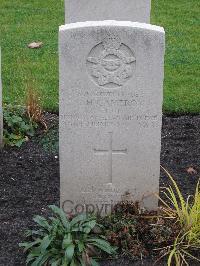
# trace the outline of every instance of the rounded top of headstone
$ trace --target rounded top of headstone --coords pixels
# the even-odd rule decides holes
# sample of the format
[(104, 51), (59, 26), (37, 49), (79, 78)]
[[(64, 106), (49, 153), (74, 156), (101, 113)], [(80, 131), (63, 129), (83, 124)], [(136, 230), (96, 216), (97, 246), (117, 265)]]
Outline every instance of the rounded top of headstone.
[(107, 21), (91, 21), (72, 23), (63, 25), (59, 27), (59, 30), (62, 31), (79, 28), (98, 27), (108, 26), (113, 27), (117, 26), (118, 27), (125, 27), (138, 28), (151, 31), (156, 31), (161, 33), (165, 33), (164, 28), (159, 26), (143, 23), (127, 21), (105, 20)]

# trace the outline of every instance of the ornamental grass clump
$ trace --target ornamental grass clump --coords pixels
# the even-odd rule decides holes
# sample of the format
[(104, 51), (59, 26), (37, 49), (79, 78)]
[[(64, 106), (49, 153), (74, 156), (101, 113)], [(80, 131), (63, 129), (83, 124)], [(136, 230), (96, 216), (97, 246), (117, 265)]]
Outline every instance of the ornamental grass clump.
[(173, 244), (165, 248), (164, 256), (168, 256), (168, 266), (173, 265), (174, 262), (176, 266), (183, 265), (189, 265), (187, 260), (190, 259), (200, 262), (200, 259), (196, 256), (200, 251), (200, 185), (198, 181), (196, 188), (194, 196), (189, 196), (185, 200), (177, 184), (171, 175), (164, 169), (167, 174), (172, 182), (172, 186), (170, 186), (163, 191), (164, 196), (166, 197), (169, 202), (169, 204), (161, 198), (160, 199), (164, 206), (162, 210), (166, 216), (170, 219), (174, 219), (174, 222), (180, 226), (180, 231), (176, 237)]
[(26, 262), (28, 265), (35, 266), (49, 265), (54, 266), (75, 266), (79, 265), (84, 266), (88, 265), (97, 266), (98, 264), (95, 258), (101, 255), (101, 251), (111, 255), (115, 254), (116, 248), (112, 247), (102, 236), (95, 234), (95, 228), (97, 232), (97, 227), (101, 227), (97, 223), (95, 217), (89, 217), (84, 214), (79, 215), (70, 220), (66, 216), (62, 209), (52, 205), (51, 204), (50, 208), (54, 214), (54, 217), (50, 217), (49, 221), (41, 216), (37, 216), (33, 219), (39, 227), (37, 230), (29, 230), (26, 235), (26, 237), (30, 238), (30, 242), (22, 243), (19, 246), (24, 247), (24, 251), (28, 253)]
[(38, 92), (33, 87), (29, 86), (28, 90), (27, 88), (26, 101), (26, 109), (28, 116), (30, 120), (31, 121), (35, 123), (43, 125), (43, 126), (47, 131), (47, 126), (45, 122), (43, 111), (41, 105), (40, 98)]

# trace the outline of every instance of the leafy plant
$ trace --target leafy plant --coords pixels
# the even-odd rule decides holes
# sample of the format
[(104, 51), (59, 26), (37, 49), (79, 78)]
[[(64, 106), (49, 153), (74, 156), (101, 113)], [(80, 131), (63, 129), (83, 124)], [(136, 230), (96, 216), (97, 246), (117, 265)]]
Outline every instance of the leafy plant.
[(172, 265), (174, 260), (177, 266), (182, 265), (188, 265), (187, 258), (196, 260), (200, 262), (200, 259), (191, 254), (191, 252), (200, 251), (200, 186), (199, 181), (196, 187), (196, 191), (194, 197), (190, 196), (185, 200), (177, 184), (171, 175), (163, 168), (169, 177), (173, 185), (166, 188), (163, 192), (165, 196), (170, 202), (171, 206), (165, 201), (161, 198), (160, 199), (164, 205), (163, 211), (168, 218), (174, 219), (176, 223), (180, 226), (180, 231), (175, 240), (173, 244), (165, 248), (166, 250), (164, 256), (168, 255), (168, 266)]
[(118, 247), (121, 254), (130, 256), (133, 258), (138, 257), (142, 254), (146, 254), (146, 251), (143, 246), (139, 239), (137, 237), (136, 224), (136, 220), (132, 217), (128, 215), (115, 216), (117, 215), (115, 214), (111, 214), (111, 215), (104, 218), (103, 219), (103, 225), (104, 223), (106, 229), (105, 231), (105, 235), (108, 241), (112, 244)]
[(20, 106), (4, 105), (3, 120), (4, 118), (4, 141), (6, 145), (15, 146), (20, 147), (24, 142), (28, 140), (28, 138), (33, 136), (35, 132), (35, 130), (38, 126), (36, 122), (31, 121), (26, 112), (26, 108)]
[(52, 205), (51, 204), (50, 208), (54, 214), (54, 217), (50, 217), (48, 222), (43, 216), (37, 216), (33, 219), (39, 226), (39, 230), (29, 230), (25, 236), (32, 238), (30, 242), (22, 243), (20, 245), (28, 254), (26, 263), (35, 266), (49, 265), (54, 266), (64, 266), (91, 265), (96, 266), (98, 264), (94, 257), (98, 256), (100, 251), (103, 251), (111, 255), (115, 253), (116, 248), (112, 247), (102, 236), (98, 236), (94, 233), (94, 229), (99, 226), (94, 217), (88, 217), (84, 214), (79, 215), (70, 220), (66, 216), (62, 209)]
[(158, 252), (153, 251), (158, 247), (162, 247), (167, 245), (165, 244), (172, 243), (172, 241), (176, 235), (177, 230), (173, 224), (169, 219), (165, 219), (159, 211), (148, 211), (143, 208), (141, 208), (138, 202), (132, 202), (124, 201), (117, 204), (114, 208), (112, 213), (108, 216), (101, 218), (101, 222), (105, 228), (104, 233), (108, 241), (112, 244), (118, 247), (120, 253), (133, 259), (138, 259), (143, 258), (149, 256), (156, 256)]
[(50, 151), (52, 153), (58, 153), (59, 149), (59, 132), (58, 127), (53, 126), (55, 127), (51, 128), (48, 128), (48, 131), (47, 131), (39, 138), (39, 142), (46, 151)]

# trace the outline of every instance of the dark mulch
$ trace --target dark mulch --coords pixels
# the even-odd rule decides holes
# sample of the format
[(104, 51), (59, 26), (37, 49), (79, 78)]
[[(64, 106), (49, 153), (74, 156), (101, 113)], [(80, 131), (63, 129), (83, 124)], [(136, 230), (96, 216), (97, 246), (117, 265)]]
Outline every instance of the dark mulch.
[[(38, 140), (33, 140), (23, 145), (21, 148), (4, 148), (0, 153), (0, 266), (12, 266), (25, 265), (23, 252), (18, 248), (18, 243), (23, 240), (23, 234), (24, 230), (32, 225), (32, 217), (36, 214), (46, 214), (48, 204), (59, 204), (59, 161), (57, 157), (57, 153), (48, 152), (44, 150)], [(161, 163), (175, 178), (186, 196), (193, 193), (195, 187), (200, 173), (200, 115), (195, 116), (163, 117), (162, 145)], [(122, 259), (117, 261), (106, 261), (101, 265), (141, 265), (140, 261), (135, 264), (127, 260)], [(165, 174), (161, 172), (161, 177), (160, 182), (161, 186), (166, 185), (168, 180)], [(190, 174), (186, 171), (189, 167), (193, 167), (196, 173)], [(145, 262), (144, 265), (152, 265), (152, 262)]]

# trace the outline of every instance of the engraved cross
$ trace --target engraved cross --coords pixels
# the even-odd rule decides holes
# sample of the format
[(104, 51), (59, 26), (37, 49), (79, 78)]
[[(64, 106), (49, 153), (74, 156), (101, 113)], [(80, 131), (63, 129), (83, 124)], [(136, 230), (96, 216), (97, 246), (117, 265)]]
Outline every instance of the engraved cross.
[(118, 149), (113, 149), (113, 132), (109, 132), (109, 149), (94, 149), (95, 154), (99, 155), (103, 155), (108, 154), (109, 158), (109, 174), (110, 182), (108, 182), (112, 184), (113, 180), (112, 181), (113, 175), (113, 155), (126, 155), (127, 153), (127, 149), (117, 150)]

